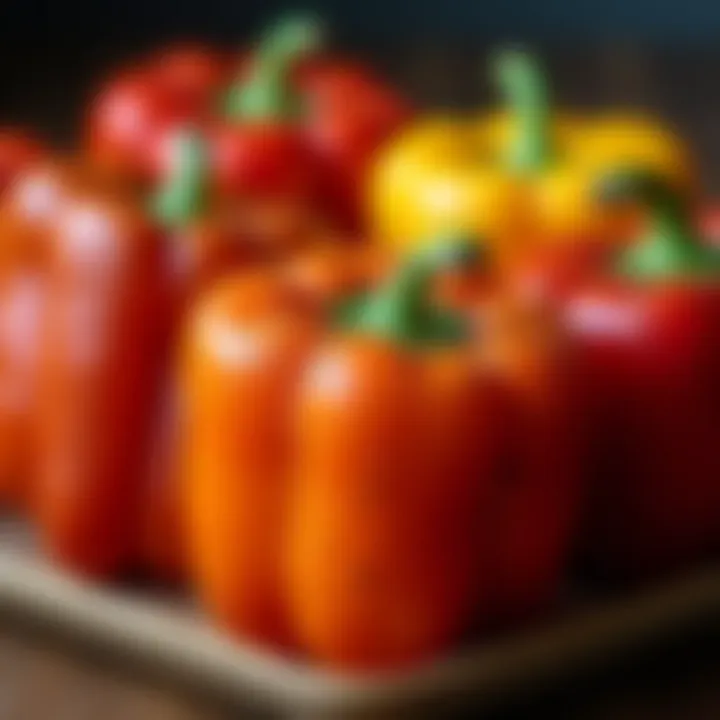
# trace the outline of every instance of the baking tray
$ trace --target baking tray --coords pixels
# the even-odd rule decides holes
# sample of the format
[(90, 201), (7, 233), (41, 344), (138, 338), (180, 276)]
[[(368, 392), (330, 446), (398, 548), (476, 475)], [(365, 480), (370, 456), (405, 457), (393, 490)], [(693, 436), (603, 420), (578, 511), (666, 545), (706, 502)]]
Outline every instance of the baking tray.
[(434, 717), (445, 717), (451, 707), (488, 706), (521, 689), (548, 683), (661, 641), (667, 641), (694, 627), (720, 624), (720, 565), (699, 569), (686, 576), (631, 594), (593, 601), (577, 596), (567, 612), (538, 626), (470, 645), (443, 659), (402, 674), (363, 678), (335, 675), (230, 639), (210, 627), (186, 599), (145, 588), (102, 587), (63, 575), (38, 557), (27, 529), (17, 521), (0, 518), (0, 611), (23, 616), (78, 642), (90, 644), (134, 665), (155, 669), (188, 687), (215, 693), (240, 705), (275, 715), (318, 719), (419, 718), (430, 708), (443, 708)]

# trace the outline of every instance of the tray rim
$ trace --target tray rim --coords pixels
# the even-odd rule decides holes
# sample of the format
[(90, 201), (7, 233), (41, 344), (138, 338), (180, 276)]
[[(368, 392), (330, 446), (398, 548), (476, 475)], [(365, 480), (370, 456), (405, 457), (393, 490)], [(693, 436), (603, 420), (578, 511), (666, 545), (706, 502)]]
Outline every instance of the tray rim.
[(24, 552), (0, 549), (0, 611), (15, 613), (81, 641), (161, 669), (204, 688), (219, 691), (227, 698), (309, 717), (365, 717), (453, 697), (472, 697), (475, 702), (486, 702), (523, 683), (550, 681), (554, 676), (603, 662), (628, 650), (677, 635), (690, 624), (720, 623), (720, 563), (715, 563), (631, 595), (596, 602), (541, 626), (473, 645), (421, 667), (390, 676), (353, 677), (334, 673), (228, 637), (201, 620), (189, 622), (186, 615), (171, 611), (158, 600), (127, 594), (64, 574)]

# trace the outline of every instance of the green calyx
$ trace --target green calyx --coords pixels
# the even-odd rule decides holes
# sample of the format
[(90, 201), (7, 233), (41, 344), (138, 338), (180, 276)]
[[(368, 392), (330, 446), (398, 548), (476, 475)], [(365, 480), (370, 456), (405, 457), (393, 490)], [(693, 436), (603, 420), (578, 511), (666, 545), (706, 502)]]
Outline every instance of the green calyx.
[(362, 297), (354, 297), (344, 308), (338, 319), (342, 325), (359, 332), (387, 339), (412, 348), (453, 345), (462, 342), (468, 335), (467, 323), (460, 315), (437, 307), (432, 302), (433, 281), (441, 272), (466, 268), (475, 264), (478, 259), (478, 246), (475, 240), (463, 237), (449, 237), (436, 240), (413, 255), (383, 284), (377, 290)]
[(504, 162), (512, 171), (524, 174), (532, 174), (543, 170), (552, 162), (554, 154), (551, 127), (551, 112), (547, 76), (534, 54), (517, 50), (504, 50), (494, 57), (492, 63), (493, 76), (508, 105), (513, 123), (513, 136), (506, 151)]
[(249, 77), (240, 78), (229, 90), (225, 99), (225, 112), (228, 118), (235, 120), (284, 120), (296, 118), (302, 114), (302, 103), (289, 77), (297, 62), (304, 57), (318, 50), (321, 44), (321, 26), (316, 18), (304, 16), (292, 16), (284, 19), (268, 31), (261, 40), (254, 56)]
[(696, 236), (691, 218), (685, 203), (665, 180), (651, 173), (640, 170), (624, 169), (611, 173), (600, 179), (595, 189), (597, 199), (602, 203), (615, 205), (638, 204), (647, 210), (647, 227), (641, 236), (620, 254), (617, 266), (618, 272), (634, 279), (647, 281), (713, 277), (720, 274), (720, 253), (703, 242)]
[(165, 225), (172, 227), (183, 226), (204, 215), (207, 211), (209, 193), (208, 188), (207, 156), (205, 143), (200, 134), (192, 130), (182, 130), (173, 139), (171, 162), (169, 173), (157, 192), (151, 199), (151, 209), (154, 216)]

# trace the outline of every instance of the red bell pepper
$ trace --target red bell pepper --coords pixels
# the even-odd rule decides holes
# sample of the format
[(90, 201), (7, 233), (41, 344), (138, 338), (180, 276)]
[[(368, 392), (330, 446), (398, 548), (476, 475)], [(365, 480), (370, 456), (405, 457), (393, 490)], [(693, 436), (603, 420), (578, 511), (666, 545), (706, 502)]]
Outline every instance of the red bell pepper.
[[(410, 110), (406, 102), (362, 67), (322, 55), (318, 52), (320, 29), (316, 21), (303, 17), (287, 19), (268, 34), (258, 53), (248, 61), (242, 62), (238, 80), (227, 94), (226, 108), (230, 117), (257, 113), (257, 104), (272, 105), (275, 116), (282, 104), (284, 117), (295, 124), (295, 136), (304, 139), (321, 171), (313, 180), (318, 183), (324, 209), (345, 229), (359, 229), (367, 168), (377, 148), (409, 118)], [(297, 49), (316, 50), (307, 59), (299, 58), (300, 52), (291, 53), (293, 44)], [(306, 184), (310, 180), (306, 177), (298, 180)]]
[(50, 556), (71, 570), (94, 576), (114, 575), (132, 561), (137, 541), (137, 520), (144, 461), (161, 358), (159, 345), (164, 321), (162, 247), (157, 229), (131, 197), (94, 188), (76, 193), (65, 205), (52, 230), (48, 266), (48, 309), (42, 356), (38, 443), (39, 465), (34, 503), (42, 546)]
[[(318, 55), (318, 25), (313, 19), (291, 18), (270, 29), (253, 55), (241, 57), (236, 81), (228, 86), (227, 66), (220, 56), (201, 49), (186, 48), (166, 53), (154, 62), (126, 72), (103, 90), (91, 106), (87, 132), (88, 151), (98, 164), (137, 178), (152, 180), (163, 174), (169, 142), (177, 127), (191, 121), (201, 123), (212, 140), (215, 184), (239, 197), (266, 195), (319, 200), (320, 208), (345, 229), (355, 230), (359, 227), (365, 171), (377, 147), (406, 120), (410, 112), (406, 103), (362, 68)], [(224, 94), (223, 112), (218, 115), (216, 99)]]
[(86, 129), (87, 152), (95, 164), (131, 178), (153, 180), (157, 178), (160, 149), (168, 134), (172, 135), (179, 125), (203, 117), (209, 113), (215, 95), (219, 92), (225, 78), (225, 64), (223, 58), (213, 50), (197, 46), (187, 46), (167, 50), (148, 61), (129, 69), (102, 88), (90, 106)]
[(588, 466), (595, 476), (588, 520), (588, 541), (591, 557), (602, 570), (630, 577), (657, 573), (697, 558), (717, 540), (720, 533), (720, 384), (720, 253), (697, 240), (692, 221), (682, 203), (659, 178), (627, 170), (608, 177), (600, 186), (600, 196), (608, 202), (636, 202), (646, 206), (650, 222), (646, 233), (619, 255), (613, 270), (589, 277), (567, 294), (562, 313), (574, 346), (577, 373), (584, 378), (590, 426)]

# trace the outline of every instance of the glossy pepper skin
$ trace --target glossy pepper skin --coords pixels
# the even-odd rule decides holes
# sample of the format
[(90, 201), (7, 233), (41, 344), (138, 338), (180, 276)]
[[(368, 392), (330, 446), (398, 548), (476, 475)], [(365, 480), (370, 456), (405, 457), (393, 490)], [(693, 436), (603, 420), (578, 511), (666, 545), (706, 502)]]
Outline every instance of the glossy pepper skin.
[(599, 204), (592, 194), (593, 182), (604, 170), (624, 162), (651, 170), (687, 190), (692, 177), (687, 154), (680, 142), (656, 123), (632, 117), (601, 117), (584, 121), (563, 117), (556, 120), (549, 104), (545, 78), (531, 55), (511, 51), (497, 57), (493, 70), (510, 106), (509, 114), (488, 119), (426, 118), (409, 127), (379, 156), (368, 189), (368, 205), (373, 231), (396, 247), (404, 248), (416, 238), (454, 229), (474, 233), (490, 242), (498, 259), (512, 263), (530, 248), (553, 243), (566, 245), (587, 240), (613, 240), (622, 235), (633, 218)]
[[(318, 347), (323, 322), (304, 322), (286, 288), (262, 274), (216, 290), (199, 309), (190, 330), (187, 373), (191, 418), (188, 493), (195, 576), (200, 595), (216, 621), (258, 640), (286, 643), (296, 641), (325, 663), (374, 667), (418, 659), (442, 647), (472, 613), (477, 567), (475, 510), (485, 489), (487, 474), (475, 473), (475, 457), (484, 454), (476, 436), (476, 400), (472, 354), (450, 342), (458, 325), (429, 311), (423, 302), (418, 318), (414, 316), (436, 259), (418, 260), (369, 302), (351, 332), (334, 334)], [(451, 345), (443, 350), (430, 347), (435, 341)]]
[(586, 464), (594, 473), (587, 525), (587, 543), (591, 557), (603, 572), (632, 579), (663, 572), (699, 558), (717, 540), (720, 529), (720, 462), (718, 458), (720, 392), (717, 371), (720, 355), (720, 255), (695, 237), (685, 205), (664, 180), (642, 172), (624, 171), (603, 180), (598, 193), (607, 202), (635, 202), (647, 208), (648, 230), (623, 252), (610, 270), (591, 273), (563, 301), (563, 317), (574, 346), (577, 373), (585, 377), (590, 425), (590, 456)]
[(329, 340), (309, 360), (300, 384), (294, 418), (298, 429), (294, 500), (290, 510), (288, 546), (288, 588), (290, 613), (302, 645), (324, 664), (354, 670), (380, 670), (419, 662), (440, 653), (464, 631), (474, 616), (482, 593), (483, 535), (491, 491), (489, 467), (491, 455), (484, 424), (482, 383), (460, 318), (439, 312), (428, 302), (430, 279), (441, 267), (465, 261), (468, 245), (459, 244), (416, 256), (366, 299), (347, 331)]
[(87, 169), (73, 162), (45, 159), (19, 173), (0, 201), (0, 389), (0, 502), (17, 508), (31, 509), (37, 454), (34, 428), (39, 396), (39, 374), (44, 321), (47, 299), (48, 262), (52, 230), (60, 215), (63, 205), (84, 186), (104, 182)]
[(204, 606), (217, 621), (234, 632), (267, 642), (287, 644), (291, 641), (281, 569), (289, 485), (290, 454), (285, 433), (286, 420), (293, 404), (290, 391), (296, 385), (303, 359), (315, 344), (330, 303), (366, 287), (369, 279), (357, 270), (366, 267), (365, 249), (350, 245), (345, 249), (316, 247), (273, 269), (257, 269), (227, 279), (201, 299), (191, 317), (182, 365), (183, 398), (187, 411), (183, 437), (187, 517), (192, 575)]
[(90, 190), (75, 195), (63, 210), (52, 232), (48, 277), (48, 309), (42, 356), (38, 449), (39, 465), (36, 493), (36, 513), (41, 545), (49, 556), (68, 570), (93, 577), (109, 577), (126, 569), (136, 553), (138, 512), (142, 486), (142, 472), (161, 356), (159, 345), (163, 321), (161, 245), (157, 230), (140, 206), (120, 193)]

